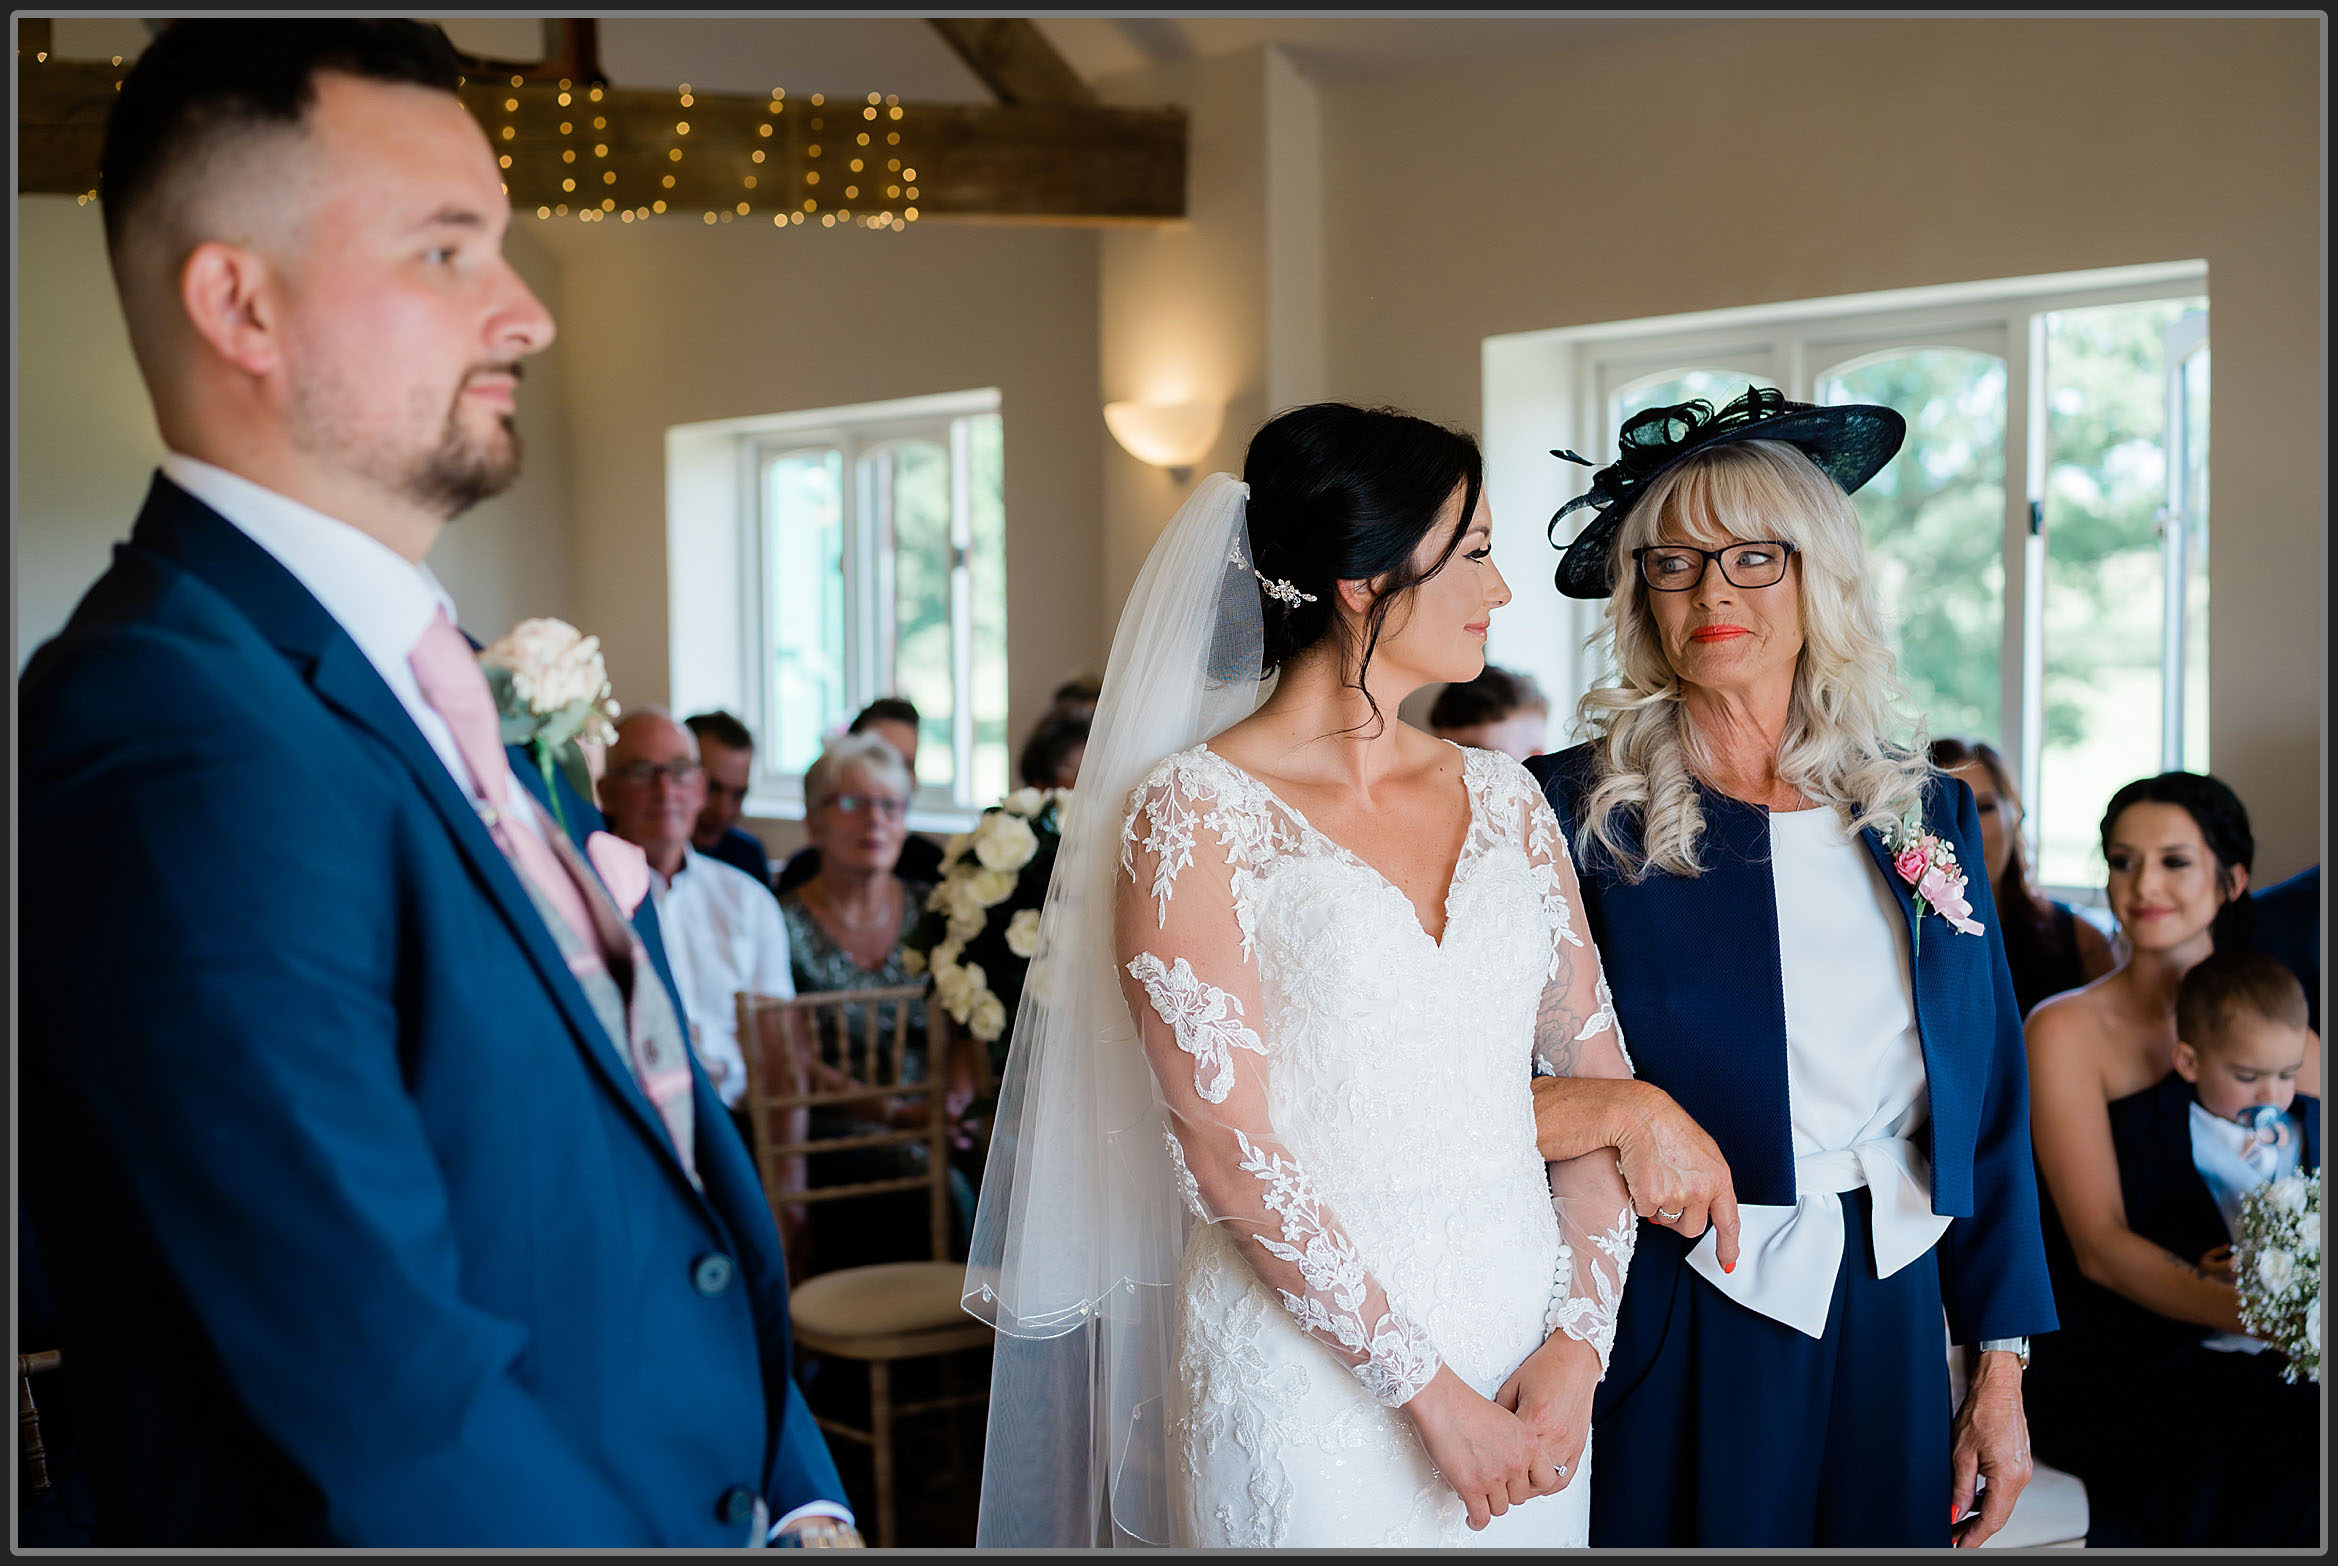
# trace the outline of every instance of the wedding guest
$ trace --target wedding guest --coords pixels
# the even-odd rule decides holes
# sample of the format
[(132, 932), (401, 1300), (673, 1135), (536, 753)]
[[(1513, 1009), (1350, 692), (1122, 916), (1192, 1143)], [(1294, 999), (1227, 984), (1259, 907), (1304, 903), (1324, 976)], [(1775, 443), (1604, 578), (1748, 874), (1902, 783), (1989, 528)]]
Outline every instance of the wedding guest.
[(1522, 762), (1545, 753), (1549, 714), (1549, 701), (1530, 676), (1489, 664), (1476, 679), (1444, 686), (1427, 717), (1431, 732), (1456, 744), (1498, 751)]
[[(901, 759), (914, 785), (920, 717), (917, 707), (902, 697), (884, 697), (867, 704), (846, 728), (849, 735), (872, 735), (889, 745)], [(932, 884), (940, 879), (944, 852), (941, 845), (926, 837), (904, 831), (895, 872), (904, 879)], [(781, 893), (796, 890), (818, 873), (822, 858), (816, 841), (796, 851), (783, 866), (776, 884)]]
[(701, 818), (707, 775), (692, 732), (658, 708), (644, 707), (622, 716), (598, 790), (611, 831), (642, 848), (650, 874), (649, 895), (657, 909), (695, 1053), (750, 1148), (753, 1141), (741, 1106), (747, 1075), (738, 1036), (735, 996), (739, 991), (782, 996), (795, 994), (787, 928), (765, 882), (698, 851), (693, 841), (694, 824)]
[(1987, 742), (1945, 736), (1932, 740), (1927, 755), (1933, 765), (1961, 780), (1972, 790), (1982, 832), (1982, 863), (2004, 925), (2006, 954), (2019, 1010), (2024, 1017), (2044, 998), (2078, 987), (2108, 972), (2115, 962), (2107, 937), (2068, 905), (2047, 897), (2032, 883), (2019, 830), (2025, 812), (2000, 752)]
[(566, 782), (500, 742), (497, 703), (426, 555), (450, 519), (514, 481), (521, 364), (553, 341), (554, 322), (502, 253), (511, 214), (491, 144), (460, 96), (462, 63), (438, 28), (406, 19), (174, 20), (111, 93), (97, 183), (112, 274), (166, 455), (127, 543), (20, 682), (20, 926), (22, 1195), (53, 1297), (100, 1548), (571, 1550), (851, 1541), (835, 1467), (793, 1381), (786, 1273), (754, 1169), (685, 1043), (654, 907), (633, 894), (640, 859)]
[[(2226, 785), (2211, 776), (2172, 771), (2128, 784), (2113, 795), (2100, 826), (2108, 895), (2130, 955), (2105, 978), (2041, 1004), (2028, 1020), (2034, 1144), (2047, 1202), (2048, 1257), (2064, 1329), (2038, 1345), (2032, 1399), (2032, 1432), (2039, 1455), (2088, 1483), (2090, 1545), (2295, 1541), (2296, 1511), (2243, 1498), (2232, 1462), (2255, 1463), (2171, 1422), (2226, 1377), (2257, 1374), (2192, 1352), (2200, 1332), (2241, 1333), (2235, 1287), (2200, 1267), (2200, 1246), (2174, 1252), (2136, 1229), (2123, 1186), (2136, 1161), (2120, 1156), (2119, 1126), (2139, 1137), (2165, 1105), (2154, 1093), (2178, 1067), (2178, 1045), (2218, 1035), (2230, 990), (2184, 1025), (2177, 1005), (2185, 979), (2213, 953), (2248, 950), (2248, 884), (2254, 844), (2246, 810)], [(2318, 1053), (2308, 1049), (2293, 1081), (2300, 1093), (2318, 1094)]]
[[(906, 963), (901, 940), (916, 923), (933, 882), (908, 880), (898, 868), (913, 777), (898, 751), (876, 732), (844, 735), (828, 747), (805, 774), (806, 832), (820, 856), (815, 874), (780, 896), (797, 994), (884, 988), (921, 982)], [(886, 1217), (868, 1220), (871, 1203), (813, 1204), (808, 1208), (817, 1264), (823, 1268), (927, 1257), (925, 1197), (915, 1192), (881, 1199)], [(895, 1146), (810, 1155), (809, 1176), (815, 1185), (904, 1177), (924, 1169), (922, 1146)], [(816, 1140), (881, 1130), (866, 1104), (814, 1112), (810, 1134)], [(909, 1080), (922, 1080), (933, 1067), (926, 1001), (910, 1003)], [(969, 1066), (953, 1061), (952, 1114), (962, 1111), (973, 1092)], [(973, 1191), (953, 1170), (953, 1201), (961, 1230), (970, 1222)], [(927, 1110), (920, 1101), (906, 1100), (888, 1110), (894, 1127), (919, 1124)], [(848, 1014), (848, 1030), (861, 1027), (857, 1010)]]
[(1090, 674), (1083, 674), (1061, 683), (1051, 695), (1049, 715), (1092, 719), (1102, 691), (1101, 677)]
[[(1883, 468), (1905, 437), (1900, 415), (1874, 405), (1807, 406), (1752, 388), (1720, 411), (1701, 401), (1634, 414), (1583, 503), (1602, 512), (1567, 548), (1557, 583), (1568, 596), (1605, 599), (1616, 677), (1582, 698), (1588, 744), (1530, 763), (1576, 848), (1584, 907), (1638, 1076), (1668, 1091), (1718, 1143), (1733, 1179), (1742, 1248), (1735, 1267), (1670, 1208), (1643, 1225), (1594, 1419), (1593, 1546), (1975, 1546), (2000, 1530), (2031, 1473), (2020, 1386), (2029, 1335), (2053, 1329), (2029, 1149), (2022, 1038), (1997, 915), (1985, 879), (1960, 887), (1946, 863), (1980, 865), (1980, 826), (1969, 789), (1889, 738), (1908, 721), (1851, 492)], [(1952, 1410), (1942, 1338), (1943, 1308), (1953, 1340), (1982, 1350), (1963, 1405)]]
[(696, 739), (706, 798), (692, 834), (692, 845), (699, 853), (739, 869), (768, 889), (772, 884), (771, 868), (761, 840), (738, 826), (752, 778), (755, 744), (751, 731), (732, 714), (717, 709), (687, 717), (685, 725)]
[(2318, 864), (2251, 895), (2255, 910), (2254, 939), (2257, 948), (2276, 957), (2298, 977), (2308, 1006), (2308, 1024), (2318, 1035), (2319, 1017), (2321, 926)]
[(1090, 731), (1090, 718), (1052, 711), (1029, 734), (1018, 761), (1018, 777), (1025, 786), (1044, 789), (1074, 788)]

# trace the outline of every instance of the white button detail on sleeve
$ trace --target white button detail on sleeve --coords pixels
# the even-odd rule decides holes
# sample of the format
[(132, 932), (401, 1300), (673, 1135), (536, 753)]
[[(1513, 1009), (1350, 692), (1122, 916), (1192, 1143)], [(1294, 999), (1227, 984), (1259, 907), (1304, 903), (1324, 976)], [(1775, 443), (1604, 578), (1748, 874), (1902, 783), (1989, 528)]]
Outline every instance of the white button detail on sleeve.
[(1729, 1298), (1815, 1338), (1822, 1335), (1848, 1240), (1839, 1195), (1865, 1186), (1872, 1192), (1871, 1237), (1880, 1276), (1888, 1277), (1933, 1248), (1950, 1223), (1931, 1211), (1927, 1163), (1917, 1138), (1929, 1110), (1921, 1042), (1914, 1018), (1910, 941), (1903, 916), (1862, 838), (1846, 830), (1832, 808), (1770, 815), (1788, 1055), (1788, 1088), (1798, 1199), (1791, 1205), (1741, 1205), (1740, 1261), (1734, 1273), (1721, 1272), (1711, 1231), (1689, 1252), (1688, 1263)]

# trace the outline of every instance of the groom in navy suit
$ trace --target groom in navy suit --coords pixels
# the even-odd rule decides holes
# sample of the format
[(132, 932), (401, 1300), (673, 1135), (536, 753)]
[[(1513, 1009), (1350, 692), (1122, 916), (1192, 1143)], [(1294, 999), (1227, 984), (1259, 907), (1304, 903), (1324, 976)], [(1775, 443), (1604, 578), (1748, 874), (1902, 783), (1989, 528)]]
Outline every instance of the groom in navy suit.
[(125, 82), (108, 128), (101, 187), (109, 255), (168, 456), (127, 545), (21, 681), (21, 1106), (23, 1202), (49, 1276), (101, 1546), (690, 1546), (856, 1542), (835, 1469), (791, 1379), (785, 1272), (774, 1224), (744, 1146), (693, 1059), (648, 903), (635, 924), (593, 868), (591, 807), (565, 791), (556, 816), (532, 764), (512, 768), (444, 590), (421, 560), (446, 521), (517, 474), (512, 409), (522, 360), (551, 342), (553, 323), (500, 253), (509, 214), (492, 148), (456, 96), (458, 62), (438, 30), (406, 21), (180, 21), (157, 38)]

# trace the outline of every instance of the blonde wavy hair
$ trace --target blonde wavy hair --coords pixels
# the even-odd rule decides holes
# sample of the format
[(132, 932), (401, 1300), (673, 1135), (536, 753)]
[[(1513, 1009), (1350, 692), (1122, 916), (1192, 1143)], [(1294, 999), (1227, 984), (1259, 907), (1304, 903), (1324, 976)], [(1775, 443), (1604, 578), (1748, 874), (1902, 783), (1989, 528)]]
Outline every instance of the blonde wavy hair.
[[(1601, 847), (1633, 883), (1655, 870), (1691, 878), (1702, 873), (1698, 849), (1705, 826), (1696, 782), (1711, 760), (1684, 705), (1684, 687), (1667, 660), (1631, 551), (1655, 541), (1665, 520), (1677, 517), (1690, 537), (1717, 530), (1734, 540), (1779, 539), (1799, 547), (1802, 647), (1777, 762), (1779, 777), (1810, 799), (1835, 807), (1853, 828), (1886, 827), (1920, 808), (1929, 773), (1921, 720), (1911, 709), (1873, 589), (1859, 518), (1847, 495), (1797, 448), (1782, 442), (1754, 440), (1720, 446), (1691, 457), (1651, 483), (1625, 520), (1614, 543), (1614, 584), (1604, 619), (1618, 673), (1614, 683), (1591, 688), (1578, 704), (1578, 719), (1591, 737), (1598, 768), (1577, 836), (1580, 854)], [(1641, 823), (1638, 848), (1624, 830), (1632, 816)], [(1901, 727), (1914, 734), (1906, 746), (1887, 737)]]

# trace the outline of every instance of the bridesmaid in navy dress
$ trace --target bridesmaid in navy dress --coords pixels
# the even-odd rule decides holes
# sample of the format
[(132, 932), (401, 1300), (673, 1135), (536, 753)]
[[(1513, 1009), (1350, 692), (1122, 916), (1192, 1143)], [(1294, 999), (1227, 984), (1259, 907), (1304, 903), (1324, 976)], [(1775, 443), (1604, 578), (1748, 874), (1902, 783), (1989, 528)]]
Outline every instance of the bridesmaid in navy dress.
[[(1930, 1547), (1979, 1544), (2002, 1526), (2031, 1471), (2021, 1391), (2029, 1335), (2054, 1329), (2031, 1161), (2021, 1032), (1970, 790), (1887, 737), (1906, 724), (1849, 494), (1883, 467), (1905, 436), (1898, 414), (1870, 406), (1810, 407), (1753, 388), (1719, 412), (1701, 402), (1636, 414), (1582, 501), (1603, 511), (1566, 552), (1558, 584), (1570, 596), (1606, 598), (1618, 676), (1582, 703), (1591, 744), (1530, 763), (1575, 846), (1585, 909), (1639, 1075), (1670, 1093), (1716, 1141), (1734, 1177), (1741, 1252), (1733, 1262), (1677, 1208), (1644, 1222), (1607, 1375), (1594, 1406), (1593, 1546)], [(1963, 1406), (1950, 1408), (1943, 1312), (1950, 1335), (1982, 1350)]]

